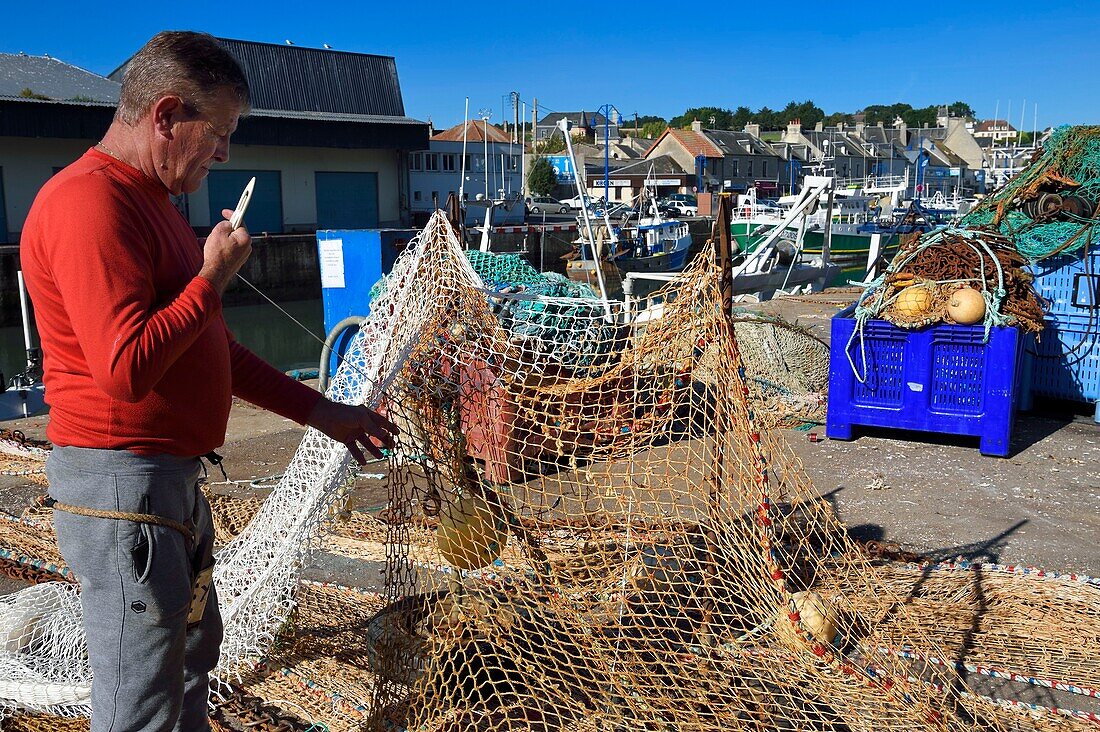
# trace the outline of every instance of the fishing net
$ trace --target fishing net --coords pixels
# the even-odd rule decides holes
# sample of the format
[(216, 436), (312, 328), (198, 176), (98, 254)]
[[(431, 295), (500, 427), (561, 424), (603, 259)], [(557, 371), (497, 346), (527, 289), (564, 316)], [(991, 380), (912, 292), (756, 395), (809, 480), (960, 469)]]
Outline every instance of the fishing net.
[(940, 322), (984, 325), (987, 331), (994, 326), (1017, 326), (1028, 332), (1040, 332), (1044, 325), (1043, 309), (1032, 285), (1033, 276), (1025, 269), (1027, 262), (1008, 238), (987, 229), (944, 228), (930, 233), (904, 244), (884, 274), (867, 287), (860, 299), (855, 314), (858, 321), (880, 317), (902, 328), (919, 328)]
[(1096, 216), (1100, 208), (1100, 126), (1064, 126), (1054, 131), (1027, 168), (961, 220), (961, 225), (968, 228), (981, 227), (991, 228), (1012, 239), (1019, 252), (1032, 262), (1060, 253), (1072, 253), (1088, 246), (1096, 237), (1100, 223)]
[(756, 408), (758, 424), (768, 427), (789, 426), (805, 422), (824, 423), (827, 401), (829, 374), (829, 346), (802, 327), (779, 318), (748, 313), (736, 313), (732, 319), (744, 369), (744, 379)]
[[(606, 302), (562, 298), (560, 314), (579, 332), (603, 335), (592, 362), (563, 360), (533, 337), (515, 338), (501, 307), (525, 296), (484, 287), (443, 216), (437, 215), (400, 258), (329, 388), (332, 398), (377, 404), (403, 426), (388, 465), (389, 506), (377, 516), (342, 525), (333, 505), (353, 475), (345, 449), (310, 431), (275, 489), (246, 527), (220, 551), (217, 580), (227, 624), (219, 675), (265, 700), (293, 700), (303, 714), (336, 730), (748, 730), (1079, 729), (1094, 717), (1062, 698), (1095, 692), (1100, 592), (1091, 579), (1015, 577), (1008, 571), (901, 565), (874, 559), (852, 540), (777, 431), (762, 430), (733, 324), (723, 306), (720, 271), (706, 251), (664, 292), (665, 314), (640, 330)], [(78, 713), (81, 649), (75, 587), (59, 583), (17, 592), (4, 607), (0, 691), (7, 706)], [(370, 590), (303, 582), (300, 571), (315, 548), (359, 553), (377, 573)], [(1007, 690), (980, 688), (958, 663), (1027, 677), (1014, 683), (1058, 692), (1044, 705), (1014, 701)], [(67, 686), (51, 706), (43, 691), (51, 682)], [(17, 689), (10, 680), (29, 669), (39, 674)]]
[[(666, 295), (663, 317), (638, 334), (625, 326), (601, 371), (571, 370), (542, 352), (516, 343), (493, 313), (507, 294), (488, 292), (470, 277), (460, 252), (436, 245), (417, 268), (431, 287), (411, 288), (402, 311), (421, 331), (384, 403), (406, 422), (391, 472), (384, 595), (392, 601), (368, 621), (371, 669), (379, 676), (371, 706), (375, 724), (398, 729), (695, 729), (758, 728), (873, 729), (998, 727), (1003, 723), (990, 703), (952, 692), (959, 679), (946, 669), (881, 649), (918, 651), (924, 657), (957, 658), (957, 642), (942, 642), (848, 537), (827, 504), (817, 500), (800, 466), (779, 437), (757, 430), (733, 329), (721, 306), (720, 275), (710, 256), (701, 256)], [(571, 312), (575, 331), (589, 331), (606, 313), (584, 308)]]

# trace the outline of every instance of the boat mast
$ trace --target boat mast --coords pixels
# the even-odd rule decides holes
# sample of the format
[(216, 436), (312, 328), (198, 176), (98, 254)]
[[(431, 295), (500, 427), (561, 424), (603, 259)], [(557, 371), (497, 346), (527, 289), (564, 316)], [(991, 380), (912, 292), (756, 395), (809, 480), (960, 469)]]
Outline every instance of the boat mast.
[(464, 194), (464, 185), (466, 168), (465, 168), (467, 153), (467, 138), (469, 119), (469, 98), (467, 95), (465, 103), (464, 121), (463, 130), (463, 137), (462, 158), (460, 168), (460, 179), (459, 202), (463, 207), (465, 203)]
[(562, 118), (557, 124), (558, 129), (562, 131), (566, 145), (567, 151), (574, 170), (575, 186), (578, 192), (581, 208), (580, 208), (588, 243), (591, 249), (595, 271), (601, 299), (604, 304), (605, 316), (610, 323), (613, 319), (604, 281), (599, 253), (596, 248), (595, 238), (588, 214), (588, 208), (585, 204), (586, 198), (586, 185), (584, 179), (583, 169), (577, 166), (571, 139), (571, 130), (572, 124), (567, 118)]

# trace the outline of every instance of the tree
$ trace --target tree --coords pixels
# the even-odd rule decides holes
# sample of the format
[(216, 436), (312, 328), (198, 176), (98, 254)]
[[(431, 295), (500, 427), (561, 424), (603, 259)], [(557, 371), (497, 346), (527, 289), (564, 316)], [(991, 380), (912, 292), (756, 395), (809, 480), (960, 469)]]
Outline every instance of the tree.
[(839, 124), (849, 125), (854, 124), (854, 116), (847, 113), (841, 112), (835, 112), (826, 116), (823, 121), (825, 127), (833, 127)]
[(813, 128), (818, 122), (822, 122), (825, 117), (825, 112), (810, 99), (800, 103), (792, 100), (782, 111), (778, 113), (776, 121), (780, 124), (775, 128), (782, 129), (792, 121), (798, 119), (804, 128)]
[(732, 112), (727, 109), (715, 107), (688, 108), (683, 114), (676, 117), (669, 121), (669, 127), (688, 129), (695, 120), (699, 121), (705, 129), (711, 129), (728, 130), (732, 128)]
[(948, 111), (951, 116), (955, 117), (959, 117), (972, 120), (976, 118), (974, 111), (967, 102), (957, 101), (948, 106)]
[(752, 111), (746, 106), (739, 106), (733, 113), (731, 120), (731, 129), (736, 130), (743, 130), (746, 125), (752, 121), (753, 115)]
[(533, 162), (528, 175), (528, 188), (533, 194), (541, 196), (548, 196), (553, 190), (557, 183), (557, 177), (555, 171), (546, 158), (540, 156)]
[(545, 139), (536, 141), (533, 145), (533, 153), (540, 155), (555, 154), (563, 151), (567, 148), (563, 136), (555, 134), (550, 137)]
[(669, 125), (663, 120), (658, 121), (653, 121), (644, 123), (641, 132), (641, 136), (644, 138), (652, 139), (660, 136)]

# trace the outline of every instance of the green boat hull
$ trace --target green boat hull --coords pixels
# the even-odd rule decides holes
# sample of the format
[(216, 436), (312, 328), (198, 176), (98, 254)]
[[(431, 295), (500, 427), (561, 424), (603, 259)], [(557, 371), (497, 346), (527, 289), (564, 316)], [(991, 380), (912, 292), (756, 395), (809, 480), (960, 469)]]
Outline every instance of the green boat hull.
[[(840, 268), (838, 273), (825, 283), (827, 287), (844, 286), (865, 281), (867, 271), (867, 261), (871, 244), (871, 234), (833, 229), (829, 261)], [(735, 221), (731, 226), (731, 235), (741, 253), (749, 253), (761, 244), (767, 236), (767, 232), (755, 233), (759, 225)], [(821, 255), (824, 236), (822, 231), (807, 231), (804, 236), (803, 260)], [(880, 255), (887, 263), (897, 251), (898, 237), (884, 235)], [(792, 229), (790, 239), (797, 233)]]

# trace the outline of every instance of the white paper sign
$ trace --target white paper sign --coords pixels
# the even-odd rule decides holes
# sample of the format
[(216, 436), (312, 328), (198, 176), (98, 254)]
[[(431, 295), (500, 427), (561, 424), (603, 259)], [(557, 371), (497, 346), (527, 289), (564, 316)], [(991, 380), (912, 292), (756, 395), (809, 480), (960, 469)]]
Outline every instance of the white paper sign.
[(345, 288), (344, 260), (342, 239), (331, 239), (320, 241), (320, 265), (321, 283), (323, 288)]

